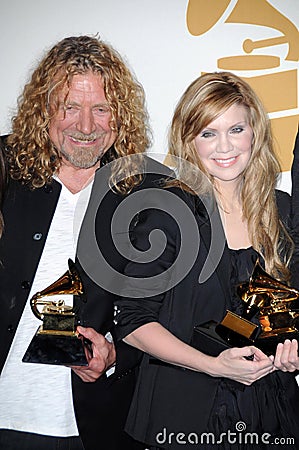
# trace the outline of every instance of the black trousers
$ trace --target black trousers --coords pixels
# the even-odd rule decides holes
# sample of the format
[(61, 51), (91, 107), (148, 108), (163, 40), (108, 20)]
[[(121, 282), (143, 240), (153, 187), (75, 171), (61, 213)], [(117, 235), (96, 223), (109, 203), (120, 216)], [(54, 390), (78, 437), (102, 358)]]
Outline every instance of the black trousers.
[(31, 433), (8, 430), (0, 429), (0, 450), (84, 450), (84, 448), (80, 437), (71, 437), (61, 438), (49, 436), (40, 435)]
[(77, 413), (77, 423), (80, 434), (85, 450), (143, 450), (147, 445), (137, 442), (124, 431), (127, 416), (135, 385), (136, 373), (133, 371), (118, 379), (112, 377), (106, 378), (101, 378), (93, 383), (85, 383), (77, 377), (73, 380), (73, 390), (75, 410)]

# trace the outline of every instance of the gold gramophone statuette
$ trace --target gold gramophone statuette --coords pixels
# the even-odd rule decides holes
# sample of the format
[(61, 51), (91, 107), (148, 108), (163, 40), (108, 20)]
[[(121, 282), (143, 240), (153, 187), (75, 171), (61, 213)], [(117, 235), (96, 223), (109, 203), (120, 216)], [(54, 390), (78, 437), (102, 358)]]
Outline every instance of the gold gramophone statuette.
[(249, 282), (238, 287), (238, 293), (241, 298), (246, 304), (246, 310), (244, 315), (254, 307), (259, 311), (258, 317), (262, 330), (255, 341), (255, 345), (260, 348), (266, 353), (271, 354), (275, 353), (276, 347), (279, 342), (284, 342), (285, 339), (299, 339), (299, 311), (298, 306), (299, 292), (297, 289), (290, 287), (270, 276), (261, 266), (257, 261)]
[[(37, 293), (31, 298), (30, 303), (33, 314), (42, 322), (31, 342), (23, 358), (23, 362), (27, 362), (62, 365), (87, 365), (83, 339), (77, 335), (76, 330), (78, 319), (73, 307), (66, 305), (64, 300), (62, 295), (76, 295), (80, 297), (83, 295), (83, 285), (78, 272), (73, 261), (68, 259), (69, 270), (57, 280), (45, 289)], [(57, 300), (52, 300), (48, 297), (55, 296), (53, 295), (62, 297)]]
[[(48, 334), (53, 334), (74, 335), (76, 326), (76, 319), (75, 314), (72, 307), (65, 305), (64, 299), (60, 299), (55, 301), (39, 301), (39, 299), (34, 300), (33, 296), (34, 306), (31, 301), (32, 311), (35, 313), (36, 317), (43, 321), (43, 323), (39, 329), (39, 333)], [(42, 313), (37, 309), (37, 305), (42, 304), (43, 306)]]
[(283, 342), (287, 339), (299, 339), (299, 291), (284, 284), (270, 276), (257, 261), (249, 281), (237, 286), (237, 293), (244, 302), (244, 311), (242, 317), (228, 310), (220, 323), (208, 322), (195, 327), (192, 341), (192, 345), (205, 353), (216, 356), (227, 347), (241, 347), (249, 345), (254, 345), (259, 348), (267, 355), (275, 354), (278, 343)]
[[(286, 285), (272, 277), (263, 269), (257, 260), (252, 274), (248, 282), (240, 284), (237, 288), (238, 296), (246, 303), (242, 317), (228, 311), (220, 324), (216, 327), (222, 337), (230, 341), (231, 345), (243, 344), (253, 344), (269, 355), (275, 354), (277, 343), (283, 342), (287, 339), (299, 339), (299, 311), (298, 307), (299, 291)], [(260, 326), (254, 324), (251, 320), (253, 316), (257, 316)]]

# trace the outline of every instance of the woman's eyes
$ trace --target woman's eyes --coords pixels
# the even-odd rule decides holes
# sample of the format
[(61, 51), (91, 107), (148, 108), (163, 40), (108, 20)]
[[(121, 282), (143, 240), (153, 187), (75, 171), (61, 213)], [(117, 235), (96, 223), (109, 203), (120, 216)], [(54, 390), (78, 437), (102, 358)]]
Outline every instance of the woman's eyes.
[[(200, 136), (203, 138), (209, 138), (214, 136), (218, 133), (215, 131), (216, 132), (209, 131), (203, 131)], [(244, 127), (239, 126), (238, 127), (234, 127), (228, 131), (230, 132), (228, 133), (234, 134), (238, 134), (244, 131)]]
[(208, 138), (214, 136), (214, 133), (213, 133), (209, 131), (205, 131), (201, 133), (201, 137), (204, 138)]
[(244, 132), (244, 128), (242, 127), (235, 127), (230, 131), (233, 133), (237, 134), (242, 132), (243, 130)]

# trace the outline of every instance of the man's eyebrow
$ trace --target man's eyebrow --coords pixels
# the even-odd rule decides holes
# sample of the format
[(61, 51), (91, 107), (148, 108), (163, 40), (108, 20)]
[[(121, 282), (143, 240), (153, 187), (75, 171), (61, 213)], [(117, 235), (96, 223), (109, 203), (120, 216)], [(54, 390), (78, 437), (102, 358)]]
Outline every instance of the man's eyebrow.
[[(64, 102), (62, 99), (59, 103), (61, 105), (70, 105), (81, 106), (81, 104), (74, 100), (67, 99), (66, 98)], [(108, 102), (99, 102), (101, 103), (96, 103), (92, 105), (93, 109), (95, 107), (104, 106), (108, 108), (110, 108), (110, 106)]]

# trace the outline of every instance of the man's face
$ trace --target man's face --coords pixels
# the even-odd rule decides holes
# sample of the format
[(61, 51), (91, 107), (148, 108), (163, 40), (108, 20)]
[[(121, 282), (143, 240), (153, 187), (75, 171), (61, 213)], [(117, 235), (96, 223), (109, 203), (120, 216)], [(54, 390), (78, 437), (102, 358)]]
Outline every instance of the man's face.
[(91, 72), (74, 75), (68, 93), (66, 87), (58, 93), (58, 111), (51, 120), (49, 127), (49, 133), (51, 141), (60, 153), (62, 157), (62, 164), (79, 168), (89, 168), (95, 166), (100, 159), (116, 140), (116, 133), (110, 129), (111, 111), (106, 99), (100, 74), (95, 74)]

